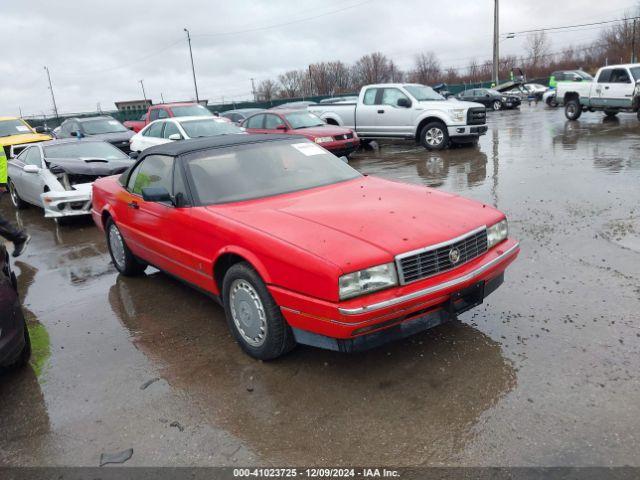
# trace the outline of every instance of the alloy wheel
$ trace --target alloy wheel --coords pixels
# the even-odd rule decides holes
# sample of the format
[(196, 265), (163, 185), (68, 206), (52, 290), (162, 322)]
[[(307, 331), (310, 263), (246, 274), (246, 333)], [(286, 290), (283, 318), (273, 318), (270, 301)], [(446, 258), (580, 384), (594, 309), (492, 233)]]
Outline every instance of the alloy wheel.
[(428, 130), (425, 137), (427, 144), (431, 146), (438, 146), (443, 142), (444, 138), (444, 133), (441, 128), (433, 127)]
[(265, 310), (261, 300), (256, 290), (250, 283), (243, 279), (238, 279), (232, 282), (230, 293), (230, 308), (234, 324), (242, 337), (248, 344), (254, 347), (259, 347), (265, 342), (267, 333), (267, 323)]
[(109, 231), (109, 244), (114, 261), (119, 270), (124, 270), (126, 266), (125, 249), (124, 242), (118, 228), (115, 224), (111, 224)]

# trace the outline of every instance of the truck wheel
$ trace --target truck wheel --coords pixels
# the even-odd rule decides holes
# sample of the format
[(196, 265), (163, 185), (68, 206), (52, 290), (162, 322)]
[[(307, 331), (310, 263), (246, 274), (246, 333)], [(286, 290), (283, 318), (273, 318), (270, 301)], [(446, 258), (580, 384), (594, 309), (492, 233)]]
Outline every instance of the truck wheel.
[(247, 262), (241, 262), (233, 265), (226, 273), (223, 282), (223, 300), (227, 322), (234, 337), (241, 347), (248, 355), (261, 360), (269, 360), (274, 359), (290, 351), (296, 344), (291, 330), (283, 317), (279, 307), (272, 298), (264, 283), (256, 271)]
[(546, 104), (550, 107), (554, 108), (558, 106), (555, 96), (551, 96), (546, 99)]
[(21, 199), (14, 184), (10, 178), (8, 181), (8, 188), (10, 195), (11, 201), (14, 207), (19, 210), (23, 209), (28, 207), (28, 204)]
[(567, 119), (572, 120), (578, 120), (582, 113), (582, 108), (578, 100), (573, 99), (567, 101), (565, 107), (565, 115)]
[(137, 259), (128, 248), (117, 226), (113, 220), (109, 219), (107, 222), (105, 230), (106, 230), (107, 244), (112, 261), (118, 272), (126, 276), (134, 276), (142, 274), (145, 270), (147, 265)]
[(442, 122), (431, 122), (424, 126), (421, 132), (420, 138), (422, 146), (428, 150), (441, 150), (445, 148), (449, 145), (449, 137), (447, 128)]
[(502, 102), (498, 100), (497, 100), (492, 103), (492, 107), (494, 111), (498, 111), (502, 109)]
[(618, 111), (612, 110), (605, 110), (604, 112), (606, 116), (606, 117), (611, 118), (615, 117), (618, 113)]

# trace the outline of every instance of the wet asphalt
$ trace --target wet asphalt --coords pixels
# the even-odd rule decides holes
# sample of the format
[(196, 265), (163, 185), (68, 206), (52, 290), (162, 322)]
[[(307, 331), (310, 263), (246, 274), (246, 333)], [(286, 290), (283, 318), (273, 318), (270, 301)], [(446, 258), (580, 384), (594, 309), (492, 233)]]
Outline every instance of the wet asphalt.
[(439, 188), (497, 206), (509, 215), (511, 235), (521, 240), (522, 254), (507, 272), (504, 285), (481, 305), (452, 322), (411, 338), (366, 353), (347, 355), (302, 346), (278, 361), (262, 363), (245, 356), (230, 338), (221, 308), (206, 296), (151, 268), (143, 278), (121, 278), (110, 263), (104, 238), (88, 219), (59, 227), (35, 208), (15, 213), (6, 197), (0, 201), (0, 211), (26, 228), (34, 236), (28, 251), (15, 265), (32, 335), (37, 336), (32, 366), (0, 376), (0, 465), (98, 465), (100, 454), (134, 448), (127, 465), (516, 465), (640, 465), (640, 121), (628, 114), (612, 121), (597, 113), (585, 113), (578, 122), (567, 122), (562, 112), (539, 105), (489, 115), (489, 131), (477, 145), (432, 154), (409, 143), (382, 143), (380, 148), (356, 153), (350, 163), (363, 173)]

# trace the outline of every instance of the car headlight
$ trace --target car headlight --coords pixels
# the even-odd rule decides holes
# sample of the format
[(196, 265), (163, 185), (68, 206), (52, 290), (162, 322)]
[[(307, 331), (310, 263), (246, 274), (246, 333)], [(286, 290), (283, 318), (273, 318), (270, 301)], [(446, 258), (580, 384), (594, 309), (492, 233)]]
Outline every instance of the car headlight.
[(454, 109), (450, 111), (451, 117), (456, 121), (464, 121), (465, 119), (465, 109)]
[(506, 219), (505, 219), (487, 228), (487, 234), (488, 250), (507, 238), (508, 234), (508, 223)]
[(332, 142), (333, 140), (333, 138), (328, 136), (326, 137), (316, 137), (315, 140), (316, 143), (325, 143)]
[(339, 297), (342, 300), (370, 293), (392, 286), (397, 285), (397, 275), (394, 262), (381, 265), (344, 275), (339, 278)]

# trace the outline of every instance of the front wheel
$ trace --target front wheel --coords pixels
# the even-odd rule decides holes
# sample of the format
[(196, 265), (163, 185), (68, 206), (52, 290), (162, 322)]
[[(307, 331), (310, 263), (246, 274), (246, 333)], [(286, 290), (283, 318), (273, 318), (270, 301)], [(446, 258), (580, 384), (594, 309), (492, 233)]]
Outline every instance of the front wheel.
[(567, 119), (572, 120), (578, 120), (582, 113), (582, 108), (578, 100), (570, 100), (566, 102), (565, 109), (565, 115)]
[(13, 182), (10, 178), (8, 181), (8, 188), (10, 195), (11, 201), (13, 205), (16, 209), (24, 209), (29, 205), (21, 199)]
[(502, 102), (498, 100), (497, 100), (492, 103), (492, 107), (494, 111), (498, 111), (502, 109), (503, 107)]
[(136, 258), (129, 249), (122, 236), (119, 229), (113, 220), (109, 219), (106, 225), (106, 233), (108, 248), (113, 264), (120, 273), (126, 276), (135, 276), (143, 273), (147, 266)]
[(274, 359), (290, 351), (295, 345), (292, 331), (284, 319), (278, 306), (273, 299), (259, 275), (248, 263), (241, 262), (232, 266), (227, 272), (223, 281), (223, 300), (227, 322), (233, 336), (247, 354), (257, 359), (264, 360)]
[(428, 150), (441, 150), (445, 148), (449, 145), (449, 137), (447, 129), (445, 125), (439, 122), (431, 122), (424, 126), (421, 132), (420, 138), (422, 146)]

